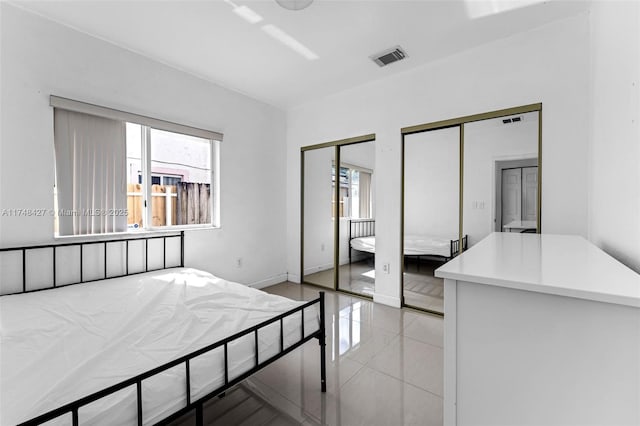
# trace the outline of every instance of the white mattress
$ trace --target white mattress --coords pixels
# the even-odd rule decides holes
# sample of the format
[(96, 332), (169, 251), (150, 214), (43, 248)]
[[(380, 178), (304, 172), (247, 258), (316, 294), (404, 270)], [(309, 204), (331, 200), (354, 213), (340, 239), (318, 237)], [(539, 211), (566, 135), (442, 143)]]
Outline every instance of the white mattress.
[[(451, 248), (450, 243), (451, 239), (430, 236), (406, 235), (404, 239), (404, 255), (434, 255), (446, 257), (451, 257)], [(375, 236), (362, 237), (351, 239), (351, 248), (357, 250), (375, 254)]]
[[(1, 349), (0, 364), (0, 425), (11, 425), (23, 421), (160, 365), (298, 306), (302, 303), (223, 280), (198, 270), (178, 268), (27, 294), (0, 297)], [(167, 372), (143, 382), (143, 418), (145, 424), (154, 423), (185, 405), (186, 396), (183, 364)], [(134, 386), (79, 410), (80, 423), (135, 424), (137, 417)], [(191, 361), (191, 393), (193, 401), (224, 384), (224, 360), (222, 347)], [(229, 344), (229, 378), (233, 379), (254, 366), (254, 338), (252, 334)], [(280, 330), (277, 322), (259, 331), (259, 360), (264, 361), (279, 352)], [(284, 321), (284, 348), (300, 340), (301, 317), (299, 313)], [(319, 311), (313, 306), (305, 310), (305, 336), (319, 329)], [(54, 424), (71, 424), (67, 416)]]

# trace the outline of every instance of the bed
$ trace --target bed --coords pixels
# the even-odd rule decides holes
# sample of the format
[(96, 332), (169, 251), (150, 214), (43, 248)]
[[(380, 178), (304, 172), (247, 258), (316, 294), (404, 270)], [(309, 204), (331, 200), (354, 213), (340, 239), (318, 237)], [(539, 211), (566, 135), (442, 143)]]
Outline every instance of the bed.
[[(418, 259), (423, 257), (437, 260), (448, 261), (459, 254), (459, 240), (423, 235), (405, 235), (404, 240), (404, 257), (414, 257)], [(349, 226), (349, 259), (351, 264), (353, 250), (371, 254), (375, 254), (375, 219), (351, 219)], [(467, 235), (462, 238), (463, 244), (463, 249), (467, 249)]]
[[(0, 249), (0, 253), (17, 252), (22, 259), (22, 291), (0, 296), (1, 333), (2, 345), (0, 389), (0, 424), (68, 424), (148, 424), (167, 423), (194, 409), (197, 424), (202, 424), (203, 403), (242, 381), (255, 372), (315, 337), (320, 343), (320, 389), (326, 392), (324, 311), (324, 293), (311, 302), (298, 302), (221, 279), (206, 272), (184, 267), (184, 235), (180, 234), (179, 265), (149, 271), (150, 259), (145, 259), (143, 270), (124, 268), (127, 273), (111, 277), (106, 266), (103, 279), (85, 279), (88, 262), (81, 260), (80, 282), (60, 284), (55, 268), (62, 266), (55, 258), (64, 247), (80, 246), (78, 253), (86, 258), (90, 245), (104, 246), (101, 254), (113, 253), (109, 245), (126, 245), (126, 264), (130, 264), (129, 242), (117, 240), (59, 245)], [(54, 287), (32, 289), (29, 280), (31, 251), (51, 251)], [(149, 256), (149, 239), (163, 238), (164, 256), (160, 266), (167, 267), (167, 237), (144, 238), (144, 257)]]

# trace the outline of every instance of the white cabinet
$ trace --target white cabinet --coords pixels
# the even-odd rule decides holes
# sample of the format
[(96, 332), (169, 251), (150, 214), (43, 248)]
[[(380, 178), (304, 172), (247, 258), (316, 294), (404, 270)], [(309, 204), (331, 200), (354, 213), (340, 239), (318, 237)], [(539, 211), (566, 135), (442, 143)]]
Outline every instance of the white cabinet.
[(505, 233), (494, 233), (468, 251), (437, 270), (436, 275), (445, 278), (445, 370), (444, 394), (445, 425), (640, 425), (640, 276), (580, 237), (570, 236)]

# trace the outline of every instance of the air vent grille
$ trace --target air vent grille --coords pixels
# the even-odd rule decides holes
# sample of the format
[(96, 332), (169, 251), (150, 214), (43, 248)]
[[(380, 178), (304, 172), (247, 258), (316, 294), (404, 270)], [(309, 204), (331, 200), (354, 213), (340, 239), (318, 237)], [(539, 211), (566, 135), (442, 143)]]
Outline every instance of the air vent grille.
[(406, 58), (407, 56), (406, 52), (399, 46), (394, 47), (384, 51), (371, 56), (370, 57), (375, 63), (382, 67)]
[(522, 117), (518, 116), (514, 116), (516, 117), (507, 118), (502, 120), (503, 123), (505, 124), (514, 123), (522, 121)]

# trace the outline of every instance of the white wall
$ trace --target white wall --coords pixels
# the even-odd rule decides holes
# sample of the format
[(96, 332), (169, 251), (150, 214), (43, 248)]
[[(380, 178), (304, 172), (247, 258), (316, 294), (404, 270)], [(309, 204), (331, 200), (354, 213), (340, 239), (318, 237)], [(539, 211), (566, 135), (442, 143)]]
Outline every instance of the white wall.
[[(296, 176), (299, 169), (299, 147), (306, 145), (371, 133), (376, 133), (377, 219), (376, 291), (375, 300), (392, 305), (400, 304), (400, 129), (407, 126), (538, 102), (543, 102), (543, 128), (542, 225), (544, 232), (587, 235), (587, 174), (589, 129), (587, 125), (589, 117), (589, 16), (583, 14), (483, 46), (386, 79), (361, 86), (290, 110), (287, 125), (287, 198), (288, 223), (287, 234), (289, 271), (296, 271), (299, 260), (299, 180)], [(381, 267), (390, 262), (390, 274), (384, 274)], [(566, 177), (567, 168), (571, 169), (571, 178)]]
[(591, 68), (592, 79), (590, 87), (592, 92), (590, 133), (591, 139), (590, 165), (589, 236), (590, 240), (630, 267), (640, 273), (640, 2), (596, 1), (591, 8), (591, 43), (592, 47)]
[(440, 237), (447, 239), (458, 239), (459, 228), (460, 133), (459, 128), (455, 127), (413, 134), (405, 136), (405, 202), (404, 229), (405, 235), (424, 235)]
[[(49, 104), (50, 94), (79, 100), (184, 124), (222, 132), (225, 136), (221, 146), (221, 229), (189, 231), (186, 238), (186, 263), (226, 278), (246, 283), (279, 282), (286, 278), (285, 201), (283, 158), (285, 154), (285, 115), (282, 111), (110, 44), (26, 12), (1, 2), (1, 58), (0, 209), (53, 209), (53, 114)], [(0, 217), (0, 246), (10, 246), (53, 242), (53, 221), (51, 217), (5, 217)], [(236, 267), (236, 258), (242, 258), (242, 267)]]
[(340, 147), (340, 152), (341, 162), (346, 163), (368, 169), (374, 170), (375, 166), (375, 141), (355, 144)]
[[(305, 183), (304, 254), (304, 266), (306, 274), (332, 268), (333, 264), (334, 242), (334, 223), (332, 217), (332, 164), (334, 160), (335, 147), (326, 147), (320, 149), (312, 150), (305, 152), (305, 162), (304, 179)], [(298, 266), (294, 271), (300, 271)]]

